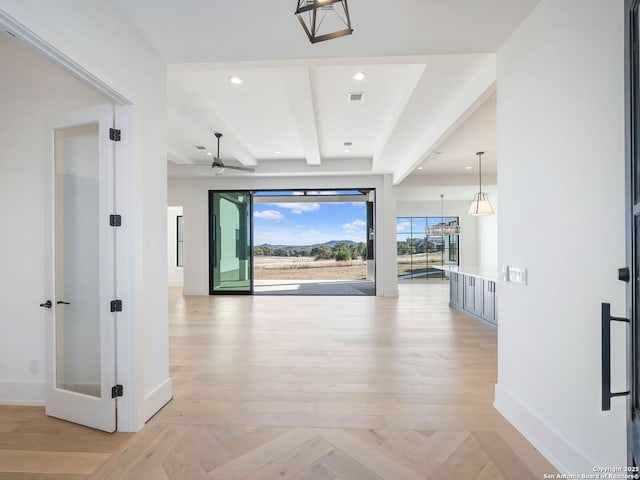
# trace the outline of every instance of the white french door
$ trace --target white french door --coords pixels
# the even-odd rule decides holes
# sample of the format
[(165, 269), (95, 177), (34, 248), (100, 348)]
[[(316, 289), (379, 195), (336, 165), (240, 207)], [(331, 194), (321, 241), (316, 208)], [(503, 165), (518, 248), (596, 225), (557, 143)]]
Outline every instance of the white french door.
[(51, 128), (52, 160), (48, 177), (50, 206), (47, 241), (49, 245), (47, 259), (47, 290), (52, 297), (41, 306), (48, 308), (46, 333), (47, 351), (46, 387), (46, 414), (112, 433), (116, 428), (116, 404), (111, 392), (116, 383), (115, 336), (115, 315), (112, 311), (112, 302), (115, 298), (115, 228), (110, 225), (110, 216), (114, 211), (114, 148), (109, 136), (115, 114), (112, 105), (103, 105), (72, 113), (53, 121)]

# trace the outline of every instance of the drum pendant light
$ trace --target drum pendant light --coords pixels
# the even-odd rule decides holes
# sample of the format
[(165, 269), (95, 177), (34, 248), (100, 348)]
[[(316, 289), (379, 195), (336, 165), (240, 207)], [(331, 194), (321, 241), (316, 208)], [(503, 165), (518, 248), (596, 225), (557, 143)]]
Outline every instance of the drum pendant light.
[(467, 215), (476, 216), (492, 215), (495, 213), (488, 199), (486, 194), (482, 192), (481, 169), (482, 156), (486, 152), (477, 152), (479, 168), (479, 192), (475, 194)]

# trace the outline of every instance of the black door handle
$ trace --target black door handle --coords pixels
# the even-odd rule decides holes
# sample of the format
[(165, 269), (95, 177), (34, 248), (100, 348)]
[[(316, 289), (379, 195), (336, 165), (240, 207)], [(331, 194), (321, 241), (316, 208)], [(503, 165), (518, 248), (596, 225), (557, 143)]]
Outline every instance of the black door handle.
[(59, 304), (70, 305), (70, 302), (62, 301), (57, 301), (56, 304)]
[(618, 268), (618, 280), (629, 283), (630, 279), (630, 270), (628, 267)]
[(611, 321), (618, 321), (630, 324), (629, 319), (625, 318), (611, 316), (610, 307), (610, 303), (601, 303), (601, 327), (602, 329), (601, 346), (602, 390), (602, 411), (607, 411), (611, 409), (611, 398), (616, 397), (629, 395), (631, 391), (617, 392), (611, 392)]
[(52, 308), (52, 304), (51, 300), (47, 300), (46, 302), (39, 305), (41, 307), (48, 308)]

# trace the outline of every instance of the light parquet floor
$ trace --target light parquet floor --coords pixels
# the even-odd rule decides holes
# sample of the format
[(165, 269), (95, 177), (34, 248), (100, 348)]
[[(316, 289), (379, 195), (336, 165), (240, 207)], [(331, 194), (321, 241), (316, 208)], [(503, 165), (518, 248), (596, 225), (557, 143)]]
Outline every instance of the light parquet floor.
[(137, 434), (108, 435), (42, 416), (41, 408), (0, 407), (0, 479), (196, 479), (348, 479), (479, 479), (532, 480), (557, 471), (492, 407), (496, 370), (496, 331), (447, 308), (448, 285), (401, 285), (400, 299), (369, 297), (281, 297), (269, 296), (181, 297), (179, 289), (170, 292), (171, 375), (174, 380), (174, 399)]

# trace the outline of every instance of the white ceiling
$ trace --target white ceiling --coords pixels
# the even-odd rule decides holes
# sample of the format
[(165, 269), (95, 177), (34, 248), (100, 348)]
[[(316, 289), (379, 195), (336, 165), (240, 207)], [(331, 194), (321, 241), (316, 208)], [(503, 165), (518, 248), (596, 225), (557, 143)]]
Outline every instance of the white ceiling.
[[(297, 2), (284, 0), (272, 2), (226, 2), (211, 0), (184, 0), (177, 2), (150, 0), (113, 0), (168, 63), (168, 144), (169, 176), (212, 175), (209, 156), (194, 147), (201, 144), (215, 154), (214, 130), (222, 133), (221, 156), (228, 165), (235, 163), (257, 167), (255, 175), (343, 175), (393, 173), (394, 182), (432, 182), (437, 178), (450, 184), (468, 184), (477, 172), (464, 170), (479, 148), (488, 151), (482, 166), (489, 176), (495, 169), (495, 52), (539, 0), (399, 0), (391, 3), (378, 0), (348, 0), (354, 31), (353, 35), (312, 45), (293, 14)], [(364, 92), (363, 103), (347, 103), (349, 92)], [(361, 71), (367, 75), (363, 81), (352, 80), (352, 74)], [(243, 85), (231, 85), (229, 77), (240, 76)], [(353, 142), (349, 152), (345, 152), (344, 142)], [(430, 156), (435, 150), (444, 152), (439, 157)]]

